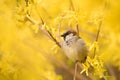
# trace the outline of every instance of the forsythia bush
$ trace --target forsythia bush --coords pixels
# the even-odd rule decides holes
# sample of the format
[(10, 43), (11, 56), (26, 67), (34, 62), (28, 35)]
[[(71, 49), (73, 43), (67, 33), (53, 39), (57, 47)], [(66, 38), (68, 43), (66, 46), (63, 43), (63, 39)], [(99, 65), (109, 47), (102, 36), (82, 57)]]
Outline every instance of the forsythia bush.
[[(49, 31), (59, 42), (63, 41), (60, 35), (67, 30), (72, 29), (76, 30), (76, 26), (80, 27), (79, 28), (79, 35), (86, 41), (88, 48), (89, 46), (89, 51), (88, 56), (86, 62), (81, 66), (83, 67), (78, 67), (77, 80), (120, 80), (120, 50), (119, 52), (120, 44), (120, 1), (118, 0), (0, 0), (0, 80), (73, 80), (74, 70), (74, 63), (66, 58), (66, 57), (60, 48), (49, 37), (45, 30)], [(100, 29), (99, 35), (97, 34)]]

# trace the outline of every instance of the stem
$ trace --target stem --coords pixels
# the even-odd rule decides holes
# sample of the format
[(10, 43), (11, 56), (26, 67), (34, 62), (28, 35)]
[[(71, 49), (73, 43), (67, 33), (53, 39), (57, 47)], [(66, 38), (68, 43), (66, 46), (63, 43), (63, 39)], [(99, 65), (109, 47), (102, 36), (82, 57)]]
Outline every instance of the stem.
[(70, 6), (74, 12), (74, 9), (75, 11), (74, 6), (72, 0), (69, 0), (70, 4)]
[(96, 40), (97, 42), (98, 40), (98, 39), (100, 32), (101, 27), (102, 23), (102, 21), (100, 21), (99, 24), (97, 33)]
[(29, 15), (26, 15), (26, 19), (31, 23), (34, 25), (37, 23), (35, 21), (31, 19)]
[(73, 80), (76, 80), (77, 69), (78, 65), (79, 62), (77, 60), (75, 63), (75, 70)]
[(47, 29), (46, 31), (50, 36), (53, 41), (61, 48), (61, 45), (60, 44), (53, 36)]
[(79, 36), (79, 25), (77, 23), (76, 28), (77, 33)]
[(30, 1), (26, 0), (25, 0), (26, 4), (26, 7), (28, 7), (28, 2)]
[[(42, 29), (42, 25), (44, 25), (44, 23), (43, 20), (42, 20), (42, 24), (39, 24), (39, 27), (41, 29), (41, 31), (51, 39), (53, 41), (61, 48), (61, 46), (59, 42), (53, 36), (48, 30), (45, 30), (45, 29), (44, 30)], [(35, 21), (31, 19), (30, 16), (27, 15), (26, 18), (30, 22), (34, 25), (36, 24)], [(42, 19), (42, 18), (41, 18)]]
[[(102, 23), (102, 21), (100, 21), (99, 24), (97, 33), (96, 40), (94, 41), (98, 42), (98, 40), (99, 36)], [(96, 46), (94, 49), (93, 59), (95, 57), (96, 51)]]

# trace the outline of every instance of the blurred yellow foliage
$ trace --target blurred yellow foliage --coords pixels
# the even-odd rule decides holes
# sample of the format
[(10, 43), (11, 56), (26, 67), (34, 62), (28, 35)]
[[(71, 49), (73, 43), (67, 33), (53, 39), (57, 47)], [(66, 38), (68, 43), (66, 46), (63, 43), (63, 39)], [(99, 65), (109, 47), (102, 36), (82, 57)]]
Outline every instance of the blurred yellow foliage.
[[(79, 25), (79, 35), (87, 42), (89, 49), (90, 47), (90, 52), (87, 61), (83, 66), (82, 72), (78, 71), (82, 73), (86, 72), (86, 74), (78, 74), (77, 78), (82, 80), (87, 77), (87, 80), (91, 79), (92, 80), (99, 80), (102, 78), (106, 80), (120, 80), (120, 50), (119, 52), (120, 44), (120, 0), (11, 0), (0, 0), (0, 80), (72, 80), (71, 74), (73, 76), (74, 67), (72, 62), (68, 64), (68, 60), (62, 52), (60, 48), (39, 29), (41, 25), (43, 30), (45, 29), (51, 32), (51, 33), (58, 41), (62, 41), (59, 35), (68, 29), (76, 29), (76, 25)], [(97, 32), (100, 20), (104, 23), (101, 26), (101, 28), (98, 42), (95, 42)], [(97, 48), (94, 59), (93, 57), (94, 51), (95, 46)], [(91, 73), (91, 67), (93, 68)], [(83, 77), (80, 76), (83, 75)]]

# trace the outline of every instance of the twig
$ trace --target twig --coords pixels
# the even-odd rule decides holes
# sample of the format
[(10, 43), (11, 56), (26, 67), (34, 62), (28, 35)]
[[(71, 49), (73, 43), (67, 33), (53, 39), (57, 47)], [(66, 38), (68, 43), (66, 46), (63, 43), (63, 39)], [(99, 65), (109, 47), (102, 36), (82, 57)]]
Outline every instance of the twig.
[(110, 0), (105, 0), (103, 11), (104, 11), (109, 8), (110, 4), (109, 6), (110, 3)]
[(31, 19), (29, 15), (26, 15), (26, 19), (31, 23), (34, 25), (37, 23), (35, 21)]
[[(48, 30), (42, 29), (42, 25), (44, 25), (44, 22), (42, 18), (41, 17), (42, 22), (43, 23), (38, 25), (42, 32), (46, 35), (53, 41), (61, 48), (61, 45), (60, 44), (53, 36)], [(36, 24), (35, 21), (30, 18), (31, 17), (27, 15), (26, 18), (26, 19), (34, 25)]]
[(70, 4), (70, 8), (72, 8), (73, 12), (75, 10), (74, 7), (72, 0), (69, 0)]
[(38, 10), (36, 5), (34, 3), (35, 9), (36, 11), (41, 21), (42, 21), (42, 25), (41, 24), (39, 24), (39, 28), (51, 39), (61, 48), (61, 45), (60, 44), (53, 36), (48, 30), (42, 30), (42, 26), (43, 25), (44, 25), (44, 22)]
[(77, 33), (79, 36), (79, 25), (77, 23), (76, 28)]
[(73, 80), (76, 80), (76, 76), (77, 72), (78, 61), (76, 61), (75, 64), (75, 70)]
[(61, 45), (60, 44), (53, 36), (47, 29), (46, 31), (50, 36), (53, 41), (61, 48)]
[(30, 1), (26, 0), (25, 0), (26, 4), (26, 7), (28, 7), (28, 2)]
[[(100, 21), (99, 24), (97, 34), (95, 42), (96, 41), (97, 43), (99, 36), (102, 23), (102, 21)], [(96, 46), (94, 49), (93, 59), (95, 56), (96, 50)]]
[(102, 25), (102, 21), (100, 21), (99, 24), (97, 34), (95, 42), (96, 41), (97, 43), (99, 35), (101, 26)]

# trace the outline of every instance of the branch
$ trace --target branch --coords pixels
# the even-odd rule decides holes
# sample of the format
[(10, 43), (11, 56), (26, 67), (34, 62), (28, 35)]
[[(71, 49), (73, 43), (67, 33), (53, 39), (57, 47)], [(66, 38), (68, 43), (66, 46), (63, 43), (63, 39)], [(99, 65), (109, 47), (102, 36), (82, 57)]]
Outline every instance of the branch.
[(69, 0), (70, 4), (70, 6), (74, 12), (74, 9), (75, 11), (74, 6), (72, 0)]
[(26, 0), (25, 0), (26, 4), (26, 7), (28, 7), (28, 2), (30, 1)]
[(75, 67), (73, 80), (76, 80), (76, 75), (78, 67), (78, 63), (80, 62), (76, 61), (75, 63)]
[[(97, 34), (95, 42), (96, 41), (97, 43), (99, 36), (102, 23), (102, 21), (100, 21), (99, 24)], [(96, 46), (94, 49), (93, 59), (95, 56), (96, 50)]]
[(77, 33), (79, 36), (79, 25), (77, 23), (76, 28)]
[[(61, 46), (59, 42), (58, 42), (48, 30), (42, 29), (42, 25), (44, 25), (44, 22), (42, 18), (41, 17), (42, 24), (40, 24), (38, 25), (40, 30), (48, 37), (53, 41), (61, 48)], [(26, 18), (26, 19), (34, 25), (36, 24), (36, 22), (30, 18), (31, 17), (27, 15)]]
[(99, 36), (102, 23), (102, 21), (100, 21), (99, 24), (97, 34), (96, 39), (96, 43), (98, 40)]
[(27, 20), (34, 25), (37, 23), (35, 21), (31, 19), (29, 15), (26, 15), (26, 20)]
[[(99, 23), (97, 34), (95, 42), (96, 41), (97, 43), (98, 40), (101, 27), (102, 23), (102, 19)], [(105, 0), (103, 11), (104, 12), (108, 6), (109, 0), (107, 0), (106, 2)], [(94, 49), (94, 53), (93, 58), (94, 58), (96, 50), (96, 46)]]
[[(44, 29), (43, 31), (42, 26), (43, 24), (44, 26), (44, 22), (39, 12), (39, 10), (38, 10), (36, 5), (34, 3), (35, 9), (39, 17), (42, 22), (42, 24), (39, 24), (39, 27), (44, 34), (46, 35), (52, 40), (61, 48), (61, 45), (60, 44), (53, 36), (49, 31)], [(30, 17), (28, 17), (30, 22), (34, 23), (35, 22), (31, 20)]]
[(56, 40), (50, 32), (50, 31), (44, 29), (43, 31), (42, 26), (41, 24), (39, 27), (42, 31), (44, 33), (53, 41), (61, 48), (61, 47), (60, 43)]

